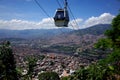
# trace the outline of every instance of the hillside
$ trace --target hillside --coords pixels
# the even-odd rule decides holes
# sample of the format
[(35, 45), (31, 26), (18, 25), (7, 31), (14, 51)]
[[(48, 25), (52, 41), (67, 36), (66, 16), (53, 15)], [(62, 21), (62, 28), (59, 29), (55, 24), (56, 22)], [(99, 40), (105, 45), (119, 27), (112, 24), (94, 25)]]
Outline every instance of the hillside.
[(93, 26), (92, 26), (88, 28), (84, 29), (75, 30), (65, 34), (66, 33), (62, 33), (62, 34), (55, 37), (52, 37), (53, 43), (55, 42), (56, 43), (63, 43), (68, 42), (66, 43), (75, 42), (80, 43), (80, 42), (85, 40), (85, 41), (89, 39), (89, 40), (96, 39), (96, 37), (99, 37), (104, 34), (105, 31), (111, 28), (111, 25), (109, 24), (101, 24)]
[(111, 28), (110, 26), (112, 25), (108, 24), (99, 24), (97, 25), (96, 25), (83, 29), (72, 31), (71, 34), (82, 35), (88, 34), (95, 35), (101, 35), (102, 34), (107, 30)]

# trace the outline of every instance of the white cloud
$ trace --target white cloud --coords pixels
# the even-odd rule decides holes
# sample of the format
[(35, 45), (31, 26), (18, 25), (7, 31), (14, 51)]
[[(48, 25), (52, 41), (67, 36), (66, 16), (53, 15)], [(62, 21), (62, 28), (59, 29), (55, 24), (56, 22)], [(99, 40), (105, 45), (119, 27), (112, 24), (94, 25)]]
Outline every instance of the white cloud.
[(81, 26), (82, 26), (82, 28), (90, 27), (91, 26), (99, 24), (109, 24), (113, 21), (111, 20), (116, 16), (109, 14), (111, 13), (104, 13), (100, 15), (101, 16), (95, 17), (93, 16), (89, 18), (85, 21), (84, 22)]
[[(109, 13), (104, 13), (100, 15), (101, 16), (95, 17), (93, 16), (89, 18), (86, 20), (80, 19), (82, 18), (78, 18), (75, 20), (71, 20), (69, 26), (72, 26), (75, 28), (73, 29), (81, 29), (85, 28), (99, 24), (109, 24), (113, 21), (112, 20), (115, 16)], [(71, 28), (72, 28), (73, 27), (71, 27)]]
[(0, 29), (5, 29), (18, 30), (31, 29), (47, 29), (56, 28), (54, 25), (54, 23), (52, 19), (50, 18), (45, 18), (39, 22), (35, 22), (31, 21), (21, 20), (14, 19), (7, 21), (9, 20), (0, 20)]
[[(57, 28), (56, 26), (55, 28), (54, 21), (52, 18), (45, 18), (43, 19), (42, 20), (38, 22), (23, 20), (14, 19), (10, 20), (0, 20), (0, 29), (6, 29), (17, 30), (32, 29), (50, 29)], [(93, 16), (89, 18), (86, 20), (80, 19), (82, 18), (78, 18), (75, 20), (71, 20), (69, 24), (69, 27), (67, 27), (73, 29), (74, 26), (74, 29), (79, 29), (88, 27), (98, 24), (107, 24), (111, 23), (112, 19), (116, 16), (109, 14), (111, 13), (104, 13), (100, 15), (101, 16), (95, 17)]]

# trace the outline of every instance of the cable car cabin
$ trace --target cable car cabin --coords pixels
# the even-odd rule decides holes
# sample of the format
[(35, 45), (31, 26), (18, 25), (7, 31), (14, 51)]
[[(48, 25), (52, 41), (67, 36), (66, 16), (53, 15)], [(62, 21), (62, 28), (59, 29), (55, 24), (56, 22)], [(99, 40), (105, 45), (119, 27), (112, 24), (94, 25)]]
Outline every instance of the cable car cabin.
[(59, 27), (68, 27), (69, 19), (68, 11), (65, 9), (57, 9), (54, 17), (54, 21), (56, 26)]

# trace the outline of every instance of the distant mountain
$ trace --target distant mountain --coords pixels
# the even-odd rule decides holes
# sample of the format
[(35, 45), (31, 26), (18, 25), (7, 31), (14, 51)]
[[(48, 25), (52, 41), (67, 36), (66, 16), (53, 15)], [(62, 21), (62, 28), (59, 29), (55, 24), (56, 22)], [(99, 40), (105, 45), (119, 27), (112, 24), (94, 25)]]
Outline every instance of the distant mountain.
[(71, 32), (71, 34), (74, 34), (79, 36), (80, 35), (90, 34), (91, 35), (99, 35), (104, 34), (105, 31), (111, 28), (111, 25), (109, 24), (97, 24), (99, 25), (92, 26), (88, 28), (84, 29), (76, 30)]
[(42, 38), (46, 38), (62, 35), (63, 36), (67, 35), (65, 36), (69, 35), (67, 36), (72, 35), (74, 35), (79, 36), (87, 34), (94, 35), (99, 35), (103, 34), (106, 30), (111, 28), (111, 25), (109, 24), (101, 24), (93, 26), (92, 26), (88, 28), (85, 29), (75, 30), (65, 28), (57, 29), (37, 29), (23, 30), (0, 30), (0, 39), (3, 38), (8, 38), (6, 39), (13, 38), (14, 39), (15, 38), (30, 39), (34, 39), (39, 38), (37, 39)]
[(93, 26), (92, 26), (88, 28), (84, 29), (75, 30), (65, 34), (61, 34), (51, 38), (49, 40), (51, 44), (67, 44), (67, 45), (71, 44), (69, 45), (74, 44), (81, 44), (82, 42), (89, 41), (88, 43), (91, 42), (96, 42), (96, 40), (100, 39), (98, 38), (106, 37), (104, 35), (105, 31), (111, 28), (111, 25), (109, 24), (101, 24)]
[(31, 38), (29, 39), (40, 38), (44, 38), (53, 36), (58, 35), (64, 32), (66, 33), (67, 32), (73, 31), (71, 29), (67, 29), (61, 28), (63, 29), (37, 29), (23, 30), (0, 30), (0, 38), (22, 38), (26, 39)]

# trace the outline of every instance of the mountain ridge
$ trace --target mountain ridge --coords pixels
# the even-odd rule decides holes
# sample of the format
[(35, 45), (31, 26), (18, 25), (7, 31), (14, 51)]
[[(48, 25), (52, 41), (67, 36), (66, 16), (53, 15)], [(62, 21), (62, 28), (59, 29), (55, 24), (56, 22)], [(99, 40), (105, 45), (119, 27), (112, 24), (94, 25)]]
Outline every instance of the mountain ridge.
[(88, 34), (95, 35), (99, 35), (104, 34), (105, 31), (111, 28), (111, 24), (97, 24), (99, 25), (95, 25), (87, 28), (74, 31), (71, 32), (71, 34), (82, 35)]
[(92, 26), (84, 29), (74, 30), (65, 28), (57, 29), (37, 29), (23, 30), (11, 30), (1, 29), (0, 32), (0, 38), (18, 38), (29, 39), (42, 38), (55, 37), (53, 36), (65, 35), (63, 34), (68, 35), (74, 35), (81, 36), (87, 34), (95, 35), (99, 35), (103, 34), (106, 30), (112, 28), (110, 26), (112, 25), (108, 24), (100, 24), (98, 25)]

